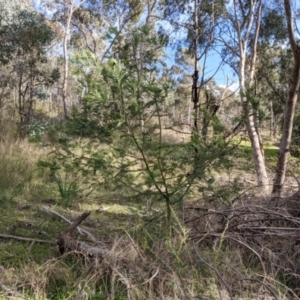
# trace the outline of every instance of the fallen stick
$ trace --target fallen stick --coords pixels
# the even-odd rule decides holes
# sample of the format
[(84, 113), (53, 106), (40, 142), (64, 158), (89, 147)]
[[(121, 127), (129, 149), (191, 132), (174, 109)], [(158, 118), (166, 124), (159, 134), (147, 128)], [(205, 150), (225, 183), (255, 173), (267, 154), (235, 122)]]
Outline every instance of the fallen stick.
[(48, 243), (55, 244), (55, 242), (54, 241), (40, 240), (42, 239), (29, 238), (21, 237), (12, 235), (0, 234), (0, 238), (13, 239), (23, 241), (31, 242)]
[(66, 231), (63, 233), (67, 235), (68, 234), (72, 234), (73, 231), (77, 228), (79, 224), (83, 222), (90, 214), (92, 212), (88, 211), (90, 212), (85, 212), (83, 213), (74, 220), (71, 224), (66, 230)]
[[(48, 213), (51, 213), (57, 216), (66, 222), (66, 223), (70, 224), (74, 223), (68, 219), (64, 216), (53, 210), (45, 206), (42, 206), (43, 210)], [(85, 234), (86, 235), (90, 238), (91, 241), (96, 243), (98, 242), (97, 240), (91, 233), (84, 229), (77, 226), (77, 230), (81, 235)]]
[(84, 212), (84, 213), (77, 217), (69, 227), (58, 237), (57, 244), (58, 245), (60, 254), (63, 254), (70, 251), (73, 252), (78, 252), (85, 256), (89, 257), (98, 258), (102, 258), (110, 252), (107, 249), (88, 245), (87, 243), (81, 242), (73, 238), (72, 234), (79, 224), (83, 222), (90, 214), (92, 212)]

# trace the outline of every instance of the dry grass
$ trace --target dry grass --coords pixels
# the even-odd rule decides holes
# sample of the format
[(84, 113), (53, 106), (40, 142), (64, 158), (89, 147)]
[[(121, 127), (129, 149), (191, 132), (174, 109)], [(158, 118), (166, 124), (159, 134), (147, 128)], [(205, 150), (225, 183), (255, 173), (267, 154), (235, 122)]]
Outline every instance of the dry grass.
[[(298, 250), (298, 216), (293, 215), (297, 209), (298, 198), (288, 202), (296, 204), (292, 207), (285, 206), (282, 199), (273, 207), (267, 206), (266, 199), (253, 196), (249, 193), (241, 198), (228, 197), (230, 206), (210, 204), (205, 197), (184, 210), (184, 224), (177, 219), (174, 223), (172, 237), (166, 237), (164, 219), (159, 217), (162, 209), (161, 204), (156, 205), (153, 213), (148, 211), (145, 219), (142, 213), (147, 207), (141, 207), (141, 203), (128, 202), (125, 190), (97, 190), (95, 194), (79, 199), (67, 208), (60, 205), (56, 198), (49, 203), (46, 197), (48, 190), (56, 187), (47, 177), (36, 172), (36, 163), (39, 158), (45, 158), (46, 150), (29, 143), (25, 140), (15, 139), (2, 135), (0, 146), (0, 198), (9, 201), (0, 201), (2, 217), (0, 221), (0, 233), (4, 233), (18, 227), (13, 233), (31, 237), (55, 240), (66, 225), (59, 220), (41, 212), (39, 205), (56, 205), (57, 210), (72, 219), (84, 210), (92, 210), (93, 214), (83, 225), (104, 243), (109, 250), (109, 254), (99, 261), (84, 257), (79, 253), (68, 253), (58, 258), (54, 246), (33, 244), (29, 245), (11, 240), (0, 240), (0, 299), (104, 299), (119, 300), (126, 299), (139, 300), (174, 299), (178, 300), (195, 299), (237, 299), (246, 300), (267, 299), (299, 299)], [(240, 170), (237, 172), (216, 174), (215, 188), (223, 188), (239, 174), (241, 179), (252, 180), (251, 175)], [(181, 143), (182, 137), (167, 131), (164, 137), (172, 142)], [(241, 188), (249, 188), (249, 182), (242, 182)], [(182, 218), (182, 210), (174, 210)]]
[[(92, 260), (73, 257), (74, 254), (67, 254), (62, 257), (56, 259), (52, 259), (41, 265), (34, 264), (26, 265), (20, 270), (2, 268), (2, 273), (4, 276), (0, 281), (0, 286), (7, 287), (0, 295), (7, 298), (11, 295), (22, 297), (27, 294), (34, 299), (52, 299), (55, 294), (57, 298), (61, 292), (62, 299), (94, 299), (93, 294), (97, 300), (96, 294), (101, 299), (192, 299), (192, 295), (193, 291), (188, 291), (181, 278), (173, 271), (167, 268), (157, 260), (146, 256), (142, 249), (130, 238), (125, 237), (114, 242), (110, 252), (103, 260)], [(188, 280), (192, 283), (192, 277)], [(184, 283), (189, 282), (184, 279)]]
[[(150, 224), (140, 223), (138, 227), (118, 232), (119, 238), (111, 235), (102, 241), (110, 249), (109, 254), (100, 260), (83, 257), (78, 253), (68, 253), (60, 257), (55, 257), (54, 251), (51, 258), (45, 258), (44, 262), (26, 261), (15, 267), (1, 267), (0, 285), (2, 289), (0, 295), (6, 299), (39, 299), (149, 299), (246, 299), (298, 299), (297, 288), (291, 286), (292, 282), (287, 282), (288, 277), (279, 277), (283, 275), (292, 276), (294, 281), (298, 280), (295, 272), (290, 272), (295, 251), (291, 244), (295, 241), (296, 227), (290, 226), (291, 222), (296, 224), (298, 220), (289, 212), (296, 212), (293, 207), (276, 210), (268, 209), (268, 215), (259, 198), (256, 205), (251, 198), (251, 206), (246, 198), (235, 200), (234, 206), (220, 208), (218, 211), (201, 207), (186, 210), (185, 215), (186, 225), (174, 224), (172, 238), (166, 238), (158, 233), (163, 230), (163, 223), (158, 219)], [(87, 227), (96, 235), (104, 229), (95, 227), (96, 221), (90, 220)], [(110, 220), (109, 226), (117, 225), (117, 212)], [(9, 247), (13, 240), (5, 251), (14, 252)], [(277, 220), (273, 220), (273, 215), (277, 215)], [(294, 230), (284, 230), (288, 226)], [(270, 235), (266, 235), (266, 225)], [(262, 230), (267, 237), (262, 238)], [(107, 225), (100, 221), (102, 227)], [(53, 219), (51, 227), (56, 223)]]
[(300, 197), (298, 192), (291, 198), (274, 199), (265, 197), (256, 197), (252, 195), (247, 195), (235, 199), (233, 203), (228, 206), (220, 207), (216, 210), (200, 207), (191, 207), (189, 216), (186, 220), (187, 226), (193, 229), (190, 234), (192, 240), (198, 243), (200, 249), (210, 247), (215, 250), (215, 255), (204, 259), (201, 253), (201, 259), (214, 270), (220, 283), (226, 286), (228, 291), (233, 295), (242, 291), (259, 291), (276, 299), (299, 299), (300, 295), (299, 266), (297, 257), (299, 252), (298, 240), (299, 234), (299, 214), (298, 204)]
[(24, 201), (51, 197), (51, 186), (42, 173), (38, 171), (37, 164), (38, 160), (46, 157), (47, 153), (50, 149), (41, 148), (34, 144), (29, 143), (26, 139), (13, 138), (9, 135), (4, 135), (2, 134), (0, 138), (0, 197), (3, 201), (21, 198)]

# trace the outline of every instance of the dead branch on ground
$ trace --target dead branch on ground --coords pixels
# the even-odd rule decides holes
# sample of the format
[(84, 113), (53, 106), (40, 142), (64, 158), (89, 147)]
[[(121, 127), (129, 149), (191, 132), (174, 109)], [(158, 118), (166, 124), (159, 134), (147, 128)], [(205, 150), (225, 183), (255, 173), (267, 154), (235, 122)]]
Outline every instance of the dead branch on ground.
[(60, 234), (58, 238), (57, 243), (59, 249), (59, 253), (62, 254), (66, 252), (78, 252), (82, 254), (87, 257), (94, 258), (102, 258), (109, 253), (107, 249), (98, 247), (99, 246), (90, 245), (84, 242), (79, 241), (75, 238), (73, 234), (77, 227), (89, 216), (91, 212), (85, 212), (77, 217), (73, 222), (64, 232)]
[[(249, 262), (248, 268), (254, 268), (261, 267), (263, 279), (253, 278), (241, 277), (236, 274), (236, 282), (255, 281), (260, 284), (266, 290), (270, 290), (274, 294), (272, 287), (275, 284), (268, 281), (270, 277), (276, 278), (278, 273), (279, 275), (300, 287), (300, 210), (299, 205), (300, 197), (300, 192), (288, 198), (279, 198), (275, 200), (265, 198), (257, 199), (245, 196), (231, 204), (219, 209), (211, 209), (200, 207), (187, 207), (185, 222), (190, 229), (190, 239), (200, 245), (207, 245), (218, 251), (224, 246), (228, 249), (239, 249), (240, 253), (246, 257)], [(293, 292), (300, 298), (300, 288), (293, 288)]]
[(53, 241), (44, 240), (33, 238), (28, 238), (16, 236), (12, 235), (0, 234), (0, 238), (8, 239), (12, 239), (22, 241), (32, 242), (47, 243), (55, 244), (55, 242)]
[[(45, 212), (53, 214), (57, 216), (66, 222), (70, 224), (72, 224), (72, 220), (71, 222), (69, 219), (62, 215), (52, 209), (48, 208), (50, 207), (43, 206), (42, 208)], [(92, 242), (97, 242), (97, 240), (91, 233), (84, 229), (78, 226), (77, 225), (77, 230), (82, 236), (83, 234), (87, 235)]]

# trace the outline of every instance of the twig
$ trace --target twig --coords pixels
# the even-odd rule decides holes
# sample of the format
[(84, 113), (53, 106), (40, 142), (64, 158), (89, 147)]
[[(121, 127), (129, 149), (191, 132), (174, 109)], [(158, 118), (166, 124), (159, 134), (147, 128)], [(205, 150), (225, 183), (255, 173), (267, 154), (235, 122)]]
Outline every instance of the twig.
[[(264, 265), (261, 257), (256, 250), (255, 250), (247, 244), (244, 242), (233, 237), (228, 234), (225, 237), (225, 239), (230, 239), (234, 241), (239, 244), (240, 244), (251, 251), (257, 256), (260, 261), (262, 267), (264, 271), (264, 274), (266, 274), (265, 265)], [(209, 236), (217, 237), (220, 238), (221, 236), (221, 234), (215, 233), (205, 233)], [(198, 236), (196, 236), (192, 237), (192, 241), (193, 240), (197, 238), (200, 238), (199, 234)]]
[(221, 281), (227, 290), (231, 299), (233, 299), (233, 297), (231, 293), (230, 289), (218, 271), (218, 270), (204, 260), (200, 255), (196, 249), (195, 244), (194, 245), (194, 249), (201, 262), (204, 263), (204, 264), (215, 272), (217, 276)]
[[(45, 206), (42, 207), (45, 212), (49, 213), (49, 212), (59, 217), (67, 223), (70, 224), (74, 223), (68, 219), (64, 216), (53, 210)], [(77, 227), (78, 232), (83, 235), (83, 233), (81, 229), (82, 228)]]
[(279, 299), (274, 291), (270, 287), (260, 280), (259, 279), (251, 278), (243, 278), (239, 280), (242, 281), (256, 281), (258, 282), (266, 288), (273, 296), (276, 300), (280, 300)]
[(150, 282), (156, 277), (159, 272), (159, 268), (157, 268), (155, 273), (150, 277), (152, 278), (150, 278), (141, 284), (141, 285), (145, 285), (146, 283)]
[[(258, 226), (242, 226), (245, 224), (243, 223), (239, 224), (238, 224), (240, 231), (241, 229), (246, 230), (272, 230), (277, 231), (275, 230), (283, 231), (281, 230), (290, 231), (300, 231), (300, 228), (296, 228), (282, 227), (276, 227)], [(255, 221), (254, 219), (253, 223)]]
[(129, 238), (136, 251), (142, 260), (144, 261), (145, 259), (140, 252), (137, 246), (127, 231), (125, 229), (125, 232)]
[(126, 285), (127, 291), (127, 299), (129, 300), (131, 299), (130, 295), (130, 291), (132, 288), (132, 286), (129, 280), (129, 279), (124, 276), (123, 275), (123, 274), (116, 269), (112, 270), (117, 274), (121, 282), (125, 285)]
[(272, 277), (268, 279), (274, 281), (276, 285), (279, 285), (285, 289), (295, 297), (292, 299), (296, 299), (294, 300), (298, 299), (298, 300), (300, 299), (297, 295), (293, 290), (293, 289), (288, 287), (284, 284), (281, 282), (277, 280), (274, 280)]
[(0, 234), (0, 238), (13, 239), (23, 241), (31, 242), (48, 243), (55, 244), (55, 242), (54, 241), (40, 240), (42, 239), (29, 238), (21, 237), (12, 235)]
[[(221, 264), (224, 264), (231, 269), (241, 277), (240, 281), (248, 280), (249, 281), (256, 281), (262, 284), (265, 288), (269, 290), (269, 292), (273, 295), (276, 300), (280, 300), (279, 299), (273, 289), (272, 289), (263, 282), (261, 280), (252, 278), (245, 278), (240, 272), (230, 265), (223, 261)], [(265, 277), (264, 278), (265, 280)]]
[(231, 239), (247, 248), (255, 254), (258, 258), (259, 259), (265, 275), (266, 273), (267, 275), (265, 268), (265, 266), (261, 257), (258, 252), (247, 244), (235, 238), (230, 236), (225, 236), (230, 239)]

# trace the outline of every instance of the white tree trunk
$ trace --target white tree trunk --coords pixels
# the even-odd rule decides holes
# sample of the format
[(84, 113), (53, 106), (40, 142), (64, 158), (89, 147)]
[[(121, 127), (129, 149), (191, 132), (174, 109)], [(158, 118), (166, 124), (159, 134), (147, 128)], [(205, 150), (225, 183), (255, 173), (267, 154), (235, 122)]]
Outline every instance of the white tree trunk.
[(65, 118), (68, 114), (67, 97), (68, 82), (69, 68), (68, 47), (68, 41), (69, 39), (71, 22), (73, 14), (86, 0), (81, 1), (75, 8), (74, 4), (75, 6), (75, 0), (71, 0), (69, 5), (70, 5), (68, 12), (67, 20), (63, 42), (63, 51), (64, 65), (62, 94), (62, 99)]
[[(251, 5), (247, 17), (243, 14), (243, 21), (239, 21), (239, 14), (245, 9), (239, 5), (241, 5), (240, 1), (234, 0), (234, 8), (235, 14), (233, 23), (237, 33), (238, 39), (237, 41), (239, 46), (239, 69), (240, 71), (239, 76), (241, 100), (243, 115), (246, 121), (247, 132), (250, 139), (253, 152), (253, 156), (258, 185), (264, 188), (265, 192), (269, 190), (269, 181), (264, 159), (262, 144), (260, 136), (255, 125), (255, 115), (256, 113), (251, 106), (246, 96), (247, 90), (252, 88), (254, 81), (256, 68), (257, 48), (257, 43), (260, 26), (261, 13), (262, 7), (262, 0), (251, 1)], [(252, 43), (251, 53), (248, 52), (249, 46), (250, 33), (254, 31)], [(247, 66), (249, 70), (247, 73), (246, 68), (246, 64), (247, 60), (249, 61)]]

